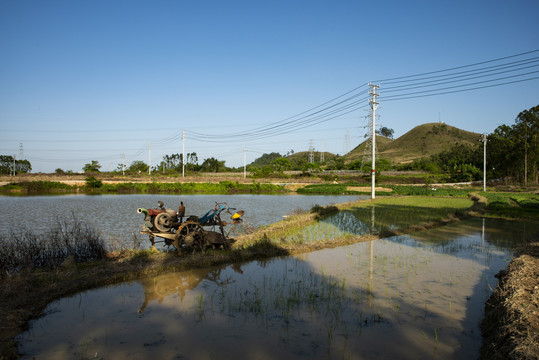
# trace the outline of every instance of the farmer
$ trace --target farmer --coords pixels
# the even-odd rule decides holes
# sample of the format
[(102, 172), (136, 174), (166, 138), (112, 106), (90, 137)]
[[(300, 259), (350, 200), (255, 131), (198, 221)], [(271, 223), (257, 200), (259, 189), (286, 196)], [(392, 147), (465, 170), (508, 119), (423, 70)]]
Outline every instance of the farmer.
[(178, 209), (178, 215), (180, 222), (180, 224), (183, 220), (184, 215), (185, 217), (185, 207), (182, 201)]

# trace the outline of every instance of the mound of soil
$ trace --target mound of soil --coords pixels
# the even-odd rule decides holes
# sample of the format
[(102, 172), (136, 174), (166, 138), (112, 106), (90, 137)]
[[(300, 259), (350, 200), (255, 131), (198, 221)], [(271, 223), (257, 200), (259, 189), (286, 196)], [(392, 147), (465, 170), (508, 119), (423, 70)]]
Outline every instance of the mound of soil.
[[(506, 270), (502, 270), (495, 276), (499, 278), (499, 284), (488, 300), (485, 305), (485, 315), (481, 325), (483, 337), (483, 344), (481, 350), (481, 359), (539, 359), (539, 242), (532, 242), (519, 249), (517, 253), (518, 257), (514, 258), (509, 264)], [(535, 234), (534, 241), (539, 240), (539, 234)]]

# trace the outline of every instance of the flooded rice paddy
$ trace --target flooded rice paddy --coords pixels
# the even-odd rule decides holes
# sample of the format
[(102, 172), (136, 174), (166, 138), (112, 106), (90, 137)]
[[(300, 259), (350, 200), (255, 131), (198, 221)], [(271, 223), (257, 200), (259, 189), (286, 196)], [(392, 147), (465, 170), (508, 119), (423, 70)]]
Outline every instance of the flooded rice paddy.
[[(485, 301), (496, 284), (495, 274), (506, 265), (512, 255), (510, 248), (531, 232), (539, 230), (537, 225), (486, 219), (471, 219), (420, 233), (366, 242), (294, 256), (163, 275), (89, 291), (51, 303), (46, 310), (47, 315), (33, 322), (30, 329), (17, 338), (23, 358), (54, 359), (91, 358), (120, 359), (305, 359), (436, 358), (445, 359), (478, 358), (482, 337), (478, 327)], [(351, 223), (363, 222), (361, 216), (347, 219)]]
[[(73, 195), (51, 196), (32, 196), (16, 197), (0, 196), (0, 218), (11, 220), (0, 223), (0, 233), (6, 235), (13, 231), (28, 229), (39, 232), (47, 230), (58, 221), (68, 220), (73, 216), (83, 220), (96, 227), (107, 244), (127, 241), (140, 231), (144, 217), (136, 212), (137, 208), (157, 208), (159, 200), (163, 201), (166, 208), (177, 209), (182, 200), (186, 207), (186, 214), (201, 216), (214, 207), (216, 202), (228, 202), (230, 207), (245, 210), (244, 224), (248, 226), (255, 226), (266, 225), (281, 220), (283, 215), (289, 214), (297, 209), (308, 210), (317, 204), (324, 206), (331, 204), (353, 201), (367, 197), (349, 196), (317, 196), (295, 195), (183, 195), (146, 194), (142, 195)], [(150, 242), (144, 241), (143, 246), (149, 246)]]

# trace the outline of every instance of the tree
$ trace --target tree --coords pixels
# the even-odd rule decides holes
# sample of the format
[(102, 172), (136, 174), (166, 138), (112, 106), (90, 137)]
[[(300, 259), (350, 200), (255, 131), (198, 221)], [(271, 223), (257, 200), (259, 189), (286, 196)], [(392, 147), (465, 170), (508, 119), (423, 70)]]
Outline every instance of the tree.
[(224, 169), (224, 167), (225, 161), (220, 161), (212, 157), (211, 158), (205, 159), (201, 166), (202, 171), (213, 172), (219, 172), (219, 171)]
[(390, 139), (393, 139), (394, 130), (390, 128), (386, 127), (381, 127), (380, 129), (375, 132), (380, 135), (381, 135)]
[(266, 166), (271, 165), (272, 161), (273, 161), (277, 159), (283, 157), (280, 153), (274, 152), (268, 154), (266, 153), (265, 153), (250, 164), (251, 167), (262, 167)]
[(0, 174), (13, 174), (13, 167), (15, 164), (15, 173), (27, 173), (31, 172), (31, 163), (27, 160), (17, 160), (12, 156), (0, 155)]
[(281, 157), (272, 161), (271, 164), (276, 171), (281, 172), (285, 170), (290, 168), (291, 166), (290, 160), (286, 158), (282, 157)]
[(82, 169), (85, 173), (94, 172), (99, 172), (99, 170), (101, 167), (101, 166), (98, 161), (94, 160), (92, 160), (91, 163), (86, 163)]
[(535, 182), (537, 182), (537, 163), (538, 147), (537, 139), (539, 131), (539, 105), (538, 105), (527, 110), (520, 112), (515, 120), (514, 129), (519, 136), (520, 140), (518, 146), (523, 149), (524, 171), (524, 183), (527, 184), (528, 174), (529, 170), (528, 163), (531, 163), (532, 172)]
[(16, 160), (16, 166), (15, 168), (17, 173), (30, 173), (32, 169), (31, 166), (30, 162), (27, 160)]
[(519, 181), (527, 183), (528, 175), (532, 175), (535, 183), (537, 183), (537, 172), (539, 157), (539, 146), (538, 142), (539, 132), (539, 105), (520, 112), (516, 118), (515, 122), (512, 126), (506, 125), (500, 125), (493, 133), (488, 136), (487, 149), (487, 165), (489, 168), (490, 178), (498, 178), (511, 177)]
[(128, 169), (129, 172), (138, 172), (136, 173), (143, 172), (147, 172), (149, 166), (145, 163), (143, 161), (137, 160), (132, 162)]

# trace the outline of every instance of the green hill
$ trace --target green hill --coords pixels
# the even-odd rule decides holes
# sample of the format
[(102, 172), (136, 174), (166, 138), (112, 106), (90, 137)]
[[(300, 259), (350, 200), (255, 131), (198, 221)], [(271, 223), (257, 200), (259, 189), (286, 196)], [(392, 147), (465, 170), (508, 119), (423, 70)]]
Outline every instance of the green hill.
[[(477, 133), (470, 132), (442, 123), (429, 123), (417, 126), (400, 137), (394, 140), (389, 139), (382, 136), (376, 136), (377, 157), (387, 159), (395, 163), (407, 163), (419, 158), (427, 157), (450, 149), (454, 146), (460, 144), (471, 144), (476, 145), (481, 135)], [(371, 153), (370, 142), (367, 140), (359, 145), (350, 152), (345, 157), (347, 163), (356, 160), (361, 160), (364, 156), (370, 157)]]

